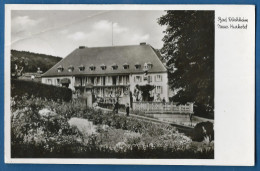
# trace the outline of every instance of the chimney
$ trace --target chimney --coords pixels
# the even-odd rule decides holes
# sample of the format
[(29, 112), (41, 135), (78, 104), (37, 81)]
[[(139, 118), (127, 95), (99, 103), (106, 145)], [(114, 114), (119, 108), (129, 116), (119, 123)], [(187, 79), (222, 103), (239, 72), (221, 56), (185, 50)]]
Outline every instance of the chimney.
[(140, 45), (146, 45), (146, 42), (141, 42)]
[(83, 49), (87, 47), (84, 46), (79, 46), (79, 49)]

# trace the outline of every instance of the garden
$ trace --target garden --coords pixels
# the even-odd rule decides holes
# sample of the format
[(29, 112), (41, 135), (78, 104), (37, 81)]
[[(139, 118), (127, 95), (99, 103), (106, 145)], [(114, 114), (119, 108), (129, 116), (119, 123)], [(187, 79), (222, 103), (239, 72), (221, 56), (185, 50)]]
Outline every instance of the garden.
[(76, 100), (68, 102), (60, 100), (52, 100), (39, 97), (25, 95), (21, 96), (13, 96), (11, 100), (11, 157), (14, 158), (179, 158), (201, 158), (214, 159), (214, 142), (207, 137), (203, 138), (202, 142), (193, 141), (191, 137), (178, 132), (176, 128), (169, 125), (165, 125), (142, 120), (132, 117), (128, 117), (86, 107), (80, 102)]

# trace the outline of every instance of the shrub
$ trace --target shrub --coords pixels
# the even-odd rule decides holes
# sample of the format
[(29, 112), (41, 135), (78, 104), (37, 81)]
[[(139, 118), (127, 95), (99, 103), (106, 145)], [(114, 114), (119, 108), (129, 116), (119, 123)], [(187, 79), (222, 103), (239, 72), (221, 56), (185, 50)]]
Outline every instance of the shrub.
[(214, 134), (213, 123), (212, 123), (208, 121), (206, 122), (201, 122), (197, 124), (196, 125), (193, 129), (191, 133), (191, 137), (193, 141), (197, 141), (201, 142), (202, 141), (206, 138), (210, 139), (208, 140), (210, 141), (214, 140)]
[(141, 135), (142, 134), (138, 133), (128, 131), (124, 133), (125, 141), (126, 144), (136, 144), (140, 143), (141, 139)]
[(44, 99), (45, 98), (49, 100), (53, 100), (58, 101), (56, 100), (70, 101), (72, 98), (72, 92), (70, 89), (63, 87), (59, 87), (51, 85), (48, 85), (30, 81), (14, 79), (12, 79), (11, 82), (11, 96), (13, 97), (17, 96), (20, 97), (26, 94), (30, 97), (32, 96), (39, 97)]
[[(13, 158), (19, 157), (24, 158), (33, 158), (37, 157), (44, 158), (135, 158), (214, 158), (214, 141), (209, 142), (206, 137), (203, 142), (192, 142), (190, 138), (181, 133), (178, 133), (175, 128), (167, 125), (153, 123), (130, 117), (122, 116), (84, 107), (76, 101), (68, 103), (63, 102), (61, 103), (38, 98), (29, 98), (24, 96), (18, 101), (14, 101), (15, 97), (11, 99), (11, 107), (12, 113), (11, 118), (11, 154)], [(97, 124), (94, 125), (87, 123), (90, 127), (95, 127), (95, 131), (91, 132), (84, 136), (84, 129), (89, 129), (85, 127), (87, 121)], [(89, 120), (80, 119), (72, 117), (81, 117)], [(80, 121), (82, 125), (78, 124)]]
[[(113, 109), (114, 109), (114, 104), (110, 103), (98, 103), (98, 106), (102, 108)], [(119, 104), (119, 106), (118, 111), (123, 112), (127, 111), (126, 110), (126, 108), (125, 104)]]

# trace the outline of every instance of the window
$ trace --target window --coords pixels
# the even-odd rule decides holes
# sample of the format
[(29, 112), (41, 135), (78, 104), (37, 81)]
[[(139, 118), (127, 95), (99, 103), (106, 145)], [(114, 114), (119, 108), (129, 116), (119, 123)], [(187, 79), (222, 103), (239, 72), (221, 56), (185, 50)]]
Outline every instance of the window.
[(100, 85), (101, 84), (101, 80), (100, 77), (97, 77), (97, 85)]
[(114, 64), (111, 66), (113, 70), (117, 70), (118, 69), (118, 65), (116, 64)]
[(122, 84), (123, 82), (123, 76), (119, 76), (119, 84)]
[(93, 64), (89, 67), (91, 71), (95, 71), (96, 68)]
[(162, 76), (160, 75), (156, 75), (155, 77), (155, 81), (158, 82), (162, 81)]
[(103, 64), (100, 66), (102, 70), (106, 70), (106, 66)]
[(91, 84), (95, 85), (94, 84), (94, 79), (95, 81), (94, 77), (91, 77), (90, 80), (91, 80)]
[(57, 72), (62, 72), (64, 68), (60, 65), (57, 69), (59, 71)]
[(146, 65), (145, 68), (147, 69), (151, 69), (152, 68), (152, 64), (153, 63), (149, 62), (144, 64)]
[(146, 70), (150, 69), (148, 63), (145, 63), (144, 66), (145, 71)]
[(61, 84), (60, 83), (60, 79), (57, 79), (57, 85)]
[(79, 67), (79, 71), (84, 71), (85, 70), (85, 66), (84, 65), (80, 65)]
[(149, 75), (148, 78), (148, 83), (152, 82), (152, 76)]
[(134, 82), (138, 82), (136, 83), (142, 82), (142, 76), (135, 76), (134, 78)]
[(129, 84), (129, 78), (130, 77), (126, 76), (126, 84)]
[(75, 69), (74, 68), (71, 64), (68, 68), (68, 71), (71, 72)]
[(47, 83), (50, 85), (52, 84), (52, 79), (48, 79)]
[(162, 91), (162, 86), (156, 86), (156, 93), (160, 93), (161, 95)]
[(112, 80), (111, 76), (106, 76), (106, 82), (107, 84), (111, 84)]
[(85, 86), (85, 78), (83, 77), (81, 77), (81, 85), (84, 86)]
[(141, 65), (138, 63), (136, 63), (135, 66), (136, 69), (141, 69)]
[(129, 64), (125, 63), (124, 65), (123, 63), (123, 68), (125, 69), (129, 69)]

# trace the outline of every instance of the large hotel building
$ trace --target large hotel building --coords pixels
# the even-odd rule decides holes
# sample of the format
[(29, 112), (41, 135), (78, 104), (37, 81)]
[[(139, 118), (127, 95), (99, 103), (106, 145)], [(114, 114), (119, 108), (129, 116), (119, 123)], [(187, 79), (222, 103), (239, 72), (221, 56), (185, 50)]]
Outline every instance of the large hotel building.
[[(154, 86), (149, 95), (153, 97), (153, 101), (159, 101), (164, 98), (166, 102), (169, 100), (169, 94), (167, 70), (166, 68), (159, 58), (158, 54), (152, 46), (142, 42), (140, 45), (119, 46), (103, 47), (89, 47), (81, 46), (73, 51), (69, 55), (52, 67), (52, 68), (42, 75), (42, 83), (59, 86), (67, 86), (75, 92), (84, 92), (84, 88), (91, 86), (91, 90), (96, 97), (104, 100), (118, 97), (121, 103), (129, 102), (131, 95), (137, 92), (136, 85), (146, 85), (148, 84)], [(133, 98), (134, 101), (139, 100), (137, 96)]]

